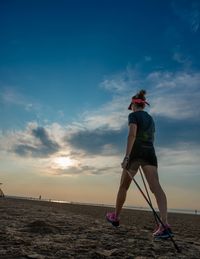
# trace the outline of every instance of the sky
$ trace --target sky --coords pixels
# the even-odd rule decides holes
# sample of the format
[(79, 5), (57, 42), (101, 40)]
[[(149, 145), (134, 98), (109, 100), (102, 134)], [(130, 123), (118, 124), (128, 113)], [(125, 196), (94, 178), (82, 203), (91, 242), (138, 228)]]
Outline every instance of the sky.
[[(47, 199), (104, 204), (114, 204), (121, 175), (121, 162), (125, 154), (128, 129), (127, 121), (129, 112), (127, 108), (133, 95), (140, 89), (145, 89), (150, 106), (145, 110), (153, 116), (156, 125), (155, 146), (159, 165), (158, 169), (161, 184), (167, 195), (169, 208), (200, 209), (200, 160), (199, 137), (200, 116), (200, 2), (196, 0), (160, 0), (95, 0), (40, 0), (0, 0), (0, 180), (4, 194), (31, 197), (40, 197)], [(141, 195), (132, 183), (127, 198), (126, 205), (137, 206), (147, 206)], [(141, 183), (140, 175), (135, 178)]]

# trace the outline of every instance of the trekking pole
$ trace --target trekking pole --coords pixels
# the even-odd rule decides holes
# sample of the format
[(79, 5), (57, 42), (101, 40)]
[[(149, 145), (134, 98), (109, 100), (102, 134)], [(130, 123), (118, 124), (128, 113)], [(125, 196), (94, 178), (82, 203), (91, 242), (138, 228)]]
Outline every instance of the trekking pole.
[(146, 201), (149, 205), (157, 219), (166, 231), (167, 231), (171, 241), (172, 241), (173, 244), (177, 251), (177, 252), (181, 252), (180, 248), (178, 246), (171, 235), (168, 229), (167, 230), (164, 224), (156, 212), (146, 196), (137, 182), (128, 170), (126, 170), (131, 179), (132, 179), (139, 190)]
[[(139, 171), (144, 185), (147, 195), (149, 202), (151, 205), (152, 207), (152, 204), (150, 196), (145, 182), (142, 171), (141, 167), (139, 167)], [(159, 223), (155, 214), (156, 213), (153, 213), (155, 221), (157, 226), (159, 225)]]

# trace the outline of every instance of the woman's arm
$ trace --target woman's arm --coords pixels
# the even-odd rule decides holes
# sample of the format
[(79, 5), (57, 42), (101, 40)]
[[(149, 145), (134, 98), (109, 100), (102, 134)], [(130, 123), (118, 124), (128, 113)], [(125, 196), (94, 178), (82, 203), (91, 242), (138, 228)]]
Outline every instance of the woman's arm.
[(138, 125), (134, 124), (131, 123), (129, 127), (129, 131), (127, 141), (126, 156), (129, 157), (134, 143), (135, 141), (137, 130), (137, 126)]
[(132, 123), (129, 126), (129, 131), (127, 141), (126, 154), (124, 159), (122, 163), (122, 168), (124, 168), (124, 170), (127, 166), (130, 154), (134, 143), (136, 138), (137, 129), (137, 125)]

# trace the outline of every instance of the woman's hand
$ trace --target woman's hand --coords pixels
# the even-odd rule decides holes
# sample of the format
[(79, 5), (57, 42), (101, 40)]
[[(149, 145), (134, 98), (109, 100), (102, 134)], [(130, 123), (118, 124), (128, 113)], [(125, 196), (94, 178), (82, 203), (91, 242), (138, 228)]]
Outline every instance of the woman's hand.
[(126, 169), (128, 165), (129, 159), (129, 157), (127, 156), (125, 156), (121, 164), (121, 167), (124, 169)]

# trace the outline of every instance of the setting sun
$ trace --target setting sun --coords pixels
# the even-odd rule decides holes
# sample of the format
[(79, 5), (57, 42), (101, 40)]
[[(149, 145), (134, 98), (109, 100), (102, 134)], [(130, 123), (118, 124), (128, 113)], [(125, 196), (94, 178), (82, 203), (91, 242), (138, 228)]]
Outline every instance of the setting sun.
[(72, 166), (76, 166), (76, 161), (70, 158), (71, 157), (64, 156), (60, 156), (53, 159), (53, 164), (58, 168), (62, 169), (66, 169)]

